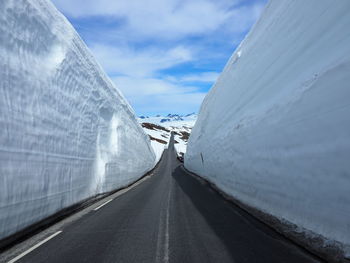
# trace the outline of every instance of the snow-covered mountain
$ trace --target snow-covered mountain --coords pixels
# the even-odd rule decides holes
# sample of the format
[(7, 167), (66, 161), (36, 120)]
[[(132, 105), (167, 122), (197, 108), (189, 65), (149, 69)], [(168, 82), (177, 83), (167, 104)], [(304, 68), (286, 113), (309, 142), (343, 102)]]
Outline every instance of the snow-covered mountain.
[(192, 128), (195, 123), (197, 118), (197, 114), (193, 113), (184, 115), (174, 114), (169, 114), (165, 116), (158, 115), (153, 117), (144, 116), (140, 116), (138, 119), (144, 130), (150, 137), (152, 146), (157, 156), (157, 159), (159, 159), (169, 141), (171, 132), (174, 132), (175, 148), (179, 156), (183, 156), (186, 151), (188, 139), (190, 135)]
[(115, 86), (102, 70), (76, 32), (63, 15), (48, 0), (0, 0), (0, 122), (1, 126), (0, 145), (0, 239), (16, 232), (62, 209), (94, 195), (127, 185), (137, 179), (154, 166), (155, 156), (148, 137), (143, 131), (136, 119), (133, 111)]
[(165, 116), (158, 115), (150, 117), (148, 116), (140, 116), (139, 115), (138, 120), (141, 124), (143, 122), (147, 122), (156, 124), (161, 125), (165, 127), (169, 127), (171, 126), (176, 127), (185, 126), (189, 127), (193, 127), (197, 119), (197, 114), (193, 113), (183, 115), (177, 114), (169, 114)]
[(261, 18), (233, 54), (216, 83), (203, 102), (196, 124), (193, 129), (185, 158), (185, 166), (190, 170), (208, 179), (224, 191), (245, 204), (297, 226), (297, 235), (304, 233), (305, 237), (316, 236), (326, 243), (318, 244), (322, 247), (338, 246), (350, 255), (350, 161), (350, 109), (349, 105), (350, 91), (350, 0), (332, 1), (305, 0), (288, 1), (270, 0)]

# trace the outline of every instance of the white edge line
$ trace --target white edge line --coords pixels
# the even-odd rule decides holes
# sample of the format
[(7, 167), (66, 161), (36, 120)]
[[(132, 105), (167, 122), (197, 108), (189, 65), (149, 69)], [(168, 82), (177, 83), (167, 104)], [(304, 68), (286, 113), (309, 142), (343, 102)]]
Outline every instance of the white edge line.
[(17, 261), (34, 250), (48, 241), (56, 236), (62, 232), (63, 231), (58, 231), (40, 242), (24, 252), (19, 255), (8, 262), (9, 263), (13, 263)]
[(99, 206), (92, 210), (96, 211), (105, 205), (114, 200), (112, 199), (111, 199), (107, 201), (106, 202)]

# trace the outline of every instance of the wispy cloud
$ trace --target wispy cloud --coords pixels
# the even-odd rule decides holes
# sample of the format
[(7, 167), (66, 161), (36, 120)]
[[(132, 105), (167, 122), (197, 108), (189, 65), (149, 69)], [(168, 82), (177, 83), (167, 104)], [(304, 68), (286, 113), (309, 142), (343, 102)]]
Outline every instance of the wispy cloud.
[(217, 0), (213, 1), (209, 0), (193, 0), (189, 1), (177, 0), (150, 0), (146, 1), (132, 0), (120, 0), (116, 1), (112, 0), (58, 0), (54, 1), (61, 10), (70, 16), (75, 18), (93, 16), (111, 16), (120, 18), (125, 22), (122, 27), (123, 32), (127, 31), (129, 35), (136, 35), (143, 37), (148, 36), (160, 38), (174, 38), (183, 37), (190, 35), (207, 34), (225, 24), (231, 24), (231, 28), (237, 31), (245, 30), (248, 23), (255, 19), (254, 14), (254, 9), (259, 5), (246, 6), (242, 6), (242, 1), (234, 0)]
[(99, 44), (93, 44), (90, 48), (105, 69), (107, 71), (111, 74), (125, 75), (137, 77), (144, 76), (153, 76), (158, 70), (166, 69), (179, 64), (193, 60), (192, 59), (192, 55), (190, 50), (182, 46), (173, 47), (165, 50), (159, 47), (157, 48), (152, 47), (142, 50), (138, 50), (125, 46), (114, 46)]
[(214, 83), (217, 79), (219, 75), (219, 73), (217, 72), (200, 72), (202, 73), (195, 74), (191, 74), (183, 76), (177, 80), (181, 81), (179, 82), (205, 82)]
[(97, 59), (139, 114), (146, 114), (171, 112), (197, 111), (202, 100), (209, 87), (214, 83), (228, 58), (260, 14), (266, 0), (154, 0), (143, 1), (135, 0), (52, 0), (56, 5), (71, 21), (88, 45)]

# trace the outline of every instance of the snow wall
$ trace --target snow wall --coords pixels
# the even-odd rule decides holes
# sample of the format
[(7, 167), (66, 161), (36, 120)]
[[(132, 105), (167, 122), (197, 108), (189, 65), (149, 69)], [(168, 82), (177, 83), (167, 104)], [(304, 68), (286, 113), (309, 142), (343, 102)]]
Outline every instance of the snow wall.
[(185, 160), (185, 167), (214, 183), (225, 192), (244, 203), (272, 215), (297, 225), (304, 231), (309, 230), (330, 240), (339, 241), (349, 249), (350, 239), (350, 17), (350, 0), (329, 1), (309, 0), (284, 1), (274, 0), (269, 2), (262, 16), (229, 60), (221, 75), (203, 102), (197, 122), (191, 134)]
[(134, 112), (97, 63), (74, 29), (66, 19), (48, 0), (0, 0), (0, 195), (0, 239), (5, 237), (62, 209), (89, 197), (127, 185), (140, 177), (155, 165), (155, 156), (148, 138), (134, 117)]

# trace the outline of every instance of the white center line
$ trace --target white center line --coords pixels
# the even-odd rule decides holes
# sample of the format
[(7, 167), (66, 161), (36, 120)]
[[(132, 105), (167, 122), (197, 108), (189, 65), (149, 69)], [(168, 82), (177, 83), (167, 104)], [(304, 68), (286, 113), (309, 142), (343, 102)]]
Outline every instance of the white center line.
[(171, 182), (170, 184), (170, 188), (168, 196), (167, 204), (166, 217), (165, 234), (165, 241), (164, 262), (167, 263), (169, 262), (169, 224), (170, 208), (171, 190)]
[(106, 202), (99, 206), (92, 210), (96, 211), (105, 205), (114, 200), (112, 199), (111, 199), (107, 201)]
[(159, 218), (160, 218), (159, 222), (158, 233), (157, 240), (156, 257), (156, 262), (161, 263), (159, 262), (163, 262), (162, 253), (162, 244), (163, 244), (162, 240), (163, 222), (163, 210), (161, 210)]
[(62, 232), (63, 231), (59, 231), (55, 233), (45, 239), (32, 247), (26, 251), (9, 261), (8, 263), (13, 263), (17, 261), (23, 257), (37, 248), (48, 241), (56, 236)]

